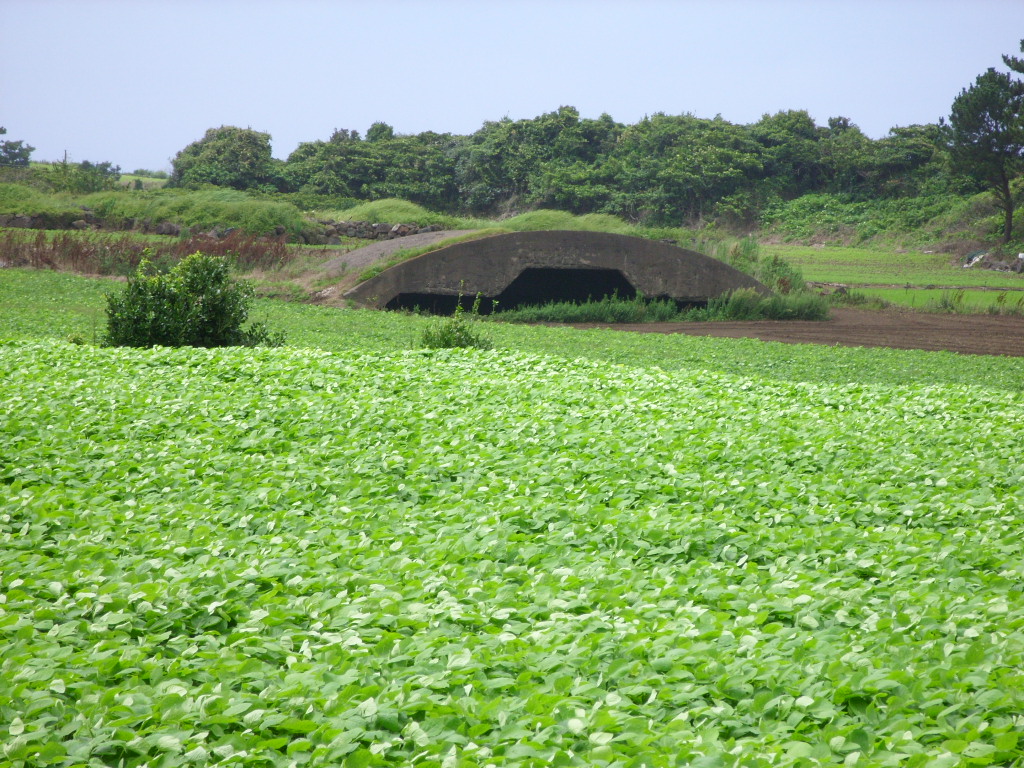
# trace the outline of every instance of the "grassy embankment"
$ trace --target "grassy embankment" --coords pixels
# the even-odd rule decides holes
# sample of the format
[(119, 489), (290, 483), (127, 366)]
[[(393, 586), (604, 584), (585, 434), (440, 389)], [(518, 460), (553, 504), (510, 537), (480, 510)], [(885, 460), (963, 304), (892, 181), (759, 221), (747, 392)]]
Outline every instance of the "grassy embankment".
[[(987, 193), (969, 197), (952, 196), (875, 201), (854, 201), (831, 195), (812, 195), (787, 203), (766, 218), (764, 236), (771, 241), (761, 247), (766, 253), (777, 255), (800, 270), (808, 281), (844, 284), (861, 295), (921, 310), (938, 311), (1019, 311), (1024, 282), (1022, 275), (977, 268), (963, 269), (964, 257), (969, 253), (988, 251), (1000, 253), (1003, 261), (1011, 263), (1024, 244), (996, 245), (993, 234), (998, 230), (998, 216)], [(1018, 232), (1024, 232), (1024, 215), (1018, 223)]]
[[(961, 270), (957, 256), (930, 251), (983, 246), (992, 216), (983, 197), (851, 203), (832, 196), (811, 196), (790, 203), (767, 219), (765, 233), (773, 242), (761, 247), (760, 267), (768, 267), (768, 274), (754, 274), (770, 284), (779, 276), (772, 274), (771, 265), (792, 265), (810, 282), (844, 283), (861, 295), (921, 309), (971, 311), (1016, 309), (1016, 297), (978, 289), (1021, 289), (1024, 283), (1020, 276), (978, 269)], [(0, 184), (0, 212), (35, 212), (64, 225), (82, 216), (83, 204), (109, 223), (173, 221), (200, 231), (231, 226), (252, 236), (284, 231), (288, 237), (304, 236), (316, 228), (307, 216), (340, 220), (366, 220), (438, 225), (451, 229), (472, 229), (483, 234), (542, 229), (585, 229), (671, 240), (751, 270), (742, 258), (743, 242), (706, 231), (635, 226), (608, 215), (575, 216), (559, 211), (535, 211), (498, 222), (437, 214), (407, 202), (391, 199), (332, 209), (331, 198), (301, 199), (304, 206), (321, 206), (304, 212), (295, 203), (301, 196), (261, 196), (227, 190), (191, 192), (176, 190), (101, 193), (76, 197), (49, 195), (25, 187)], [(317, 274), (318, 266), (366, 241), (346, 239), (340, 246), (301, 247), (301, 255), (274, 269), (250, 273), (267, 294), (297, 299), (338, 279)], [(435, 247), (401, 250), (357, 275), (346, 275), (342, 280), (364, 279), (387, 267)]]

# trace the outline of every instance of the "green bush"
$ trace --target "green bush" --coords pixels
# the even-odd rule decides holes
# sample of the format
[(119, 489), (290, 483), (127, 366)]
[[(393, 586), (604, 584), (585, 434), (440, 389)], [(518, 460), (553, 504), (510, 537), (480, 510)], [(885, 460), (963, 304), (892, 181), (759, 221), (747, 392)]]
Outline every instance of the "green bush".
[(271, 334), (263, 324), (255, 323), (243, 329), (255, 292), (249, 283), (231, 281), (230, 264), (226, 259), (197, 252), (185, 258), (166, 274), (158, 274), (147, 260), (141, 264), (122, 293), (107, 295), (108, 326), (104, 341), (107, 346), (143, 347), (162, 346), (174, 347), (275, 346), (284, 343), (281, 334)]
[[(440, 318), (431, 323), (422, 333), (421, 341), (424, 347), (433, 349), (450, 348), (466, 348), (489, 349), (493, 346), (490, 340), (483, 335), (474, 327), (476, 318), (479, 317), (479, 309), (482, 297), (478, 293), (471, 308), (468, 313), (463, 307), (462, 295), (460, 293), (454, 314), (450, 317)], [(469, 314), (470, 318), (465, 317)]]

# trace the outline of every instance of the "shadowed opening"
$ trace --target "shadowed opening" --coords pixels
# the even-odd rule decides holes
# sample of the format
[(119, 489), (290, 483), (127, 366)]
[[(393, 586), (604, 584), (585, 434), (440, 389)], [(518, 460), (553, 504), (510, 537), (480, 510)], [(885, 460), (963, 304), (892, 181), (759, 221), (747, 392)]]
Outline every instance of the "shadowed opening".
[[(590, 300), (599, 301), (607, 296), (615, 295), (627, 301), (636, 297), (637, 291), (619, 270), (609, 269), (545, 268), (526, 268), (505, 289), (497, 298), (499, 310), (514, 309), (521, 306), (542, 305), (554, 302), (584, 303)], [(398, 294), (385, 305), (385, 309), (415, 311), (440, 315), (453, 315), (458, 302), (458, 297), (444, 294), (408, 292)], [(487, 315), (493, 311), (493, 297), (482, 296), (479, 310), (480, 314)], [(469, 311), (476, 296), (467, 294), (462, 297), (462, 307)]]
[(637, 294), (635, 287), (628, 281), (621, 271), (613, 269), (551, 268), (526, 268), (498, 297), (500, 311), (530, 305), (542, 305), (554, 302), (584, 303), (590, 300), (599, 301), (605, 297), (615, 295), (622, 299), (634, 299)]

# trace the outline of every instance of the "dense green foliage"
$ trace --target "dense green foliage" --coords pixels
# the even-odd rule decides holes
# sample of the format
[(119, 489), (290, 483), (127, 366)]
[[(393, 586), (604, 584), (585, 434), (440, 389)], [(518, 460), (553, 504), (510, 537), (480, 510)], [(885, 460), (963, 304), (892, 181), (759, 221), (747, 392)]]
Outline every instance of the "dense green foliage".
[[(269, 136), (228, 126), (213, 130), (175, 158), (176, 179), (195, 172), (195, 183), (229, 184), (238, 188), (275, 188), (292, 194), (366, 200), (401, 198), (447, 214), (496, 216), (540, 207), (580, 214), (609, 214), (649, 226), (706, 225), (709, 221), (735, 230), (794, 216), (788, 205), (809, 195), (826, 196), (845, 205), (880, 204), (881, 217), (850, 212), (859, 239), (877, 236), (884, 230), (906, 236), (926, 220), (990, 186), (1004, 209), (1003, 240), (1008, 242), (1015, 202), (1011, 186), (1020, 173), (1017, 134), (1021, 131), (1020, 82), (991, 70), (954, 100), (950, 123), (897, 126), (879, 140), (868, 137), (847, 117), (835, 116), (820, 125), (804, 110), (784, 110), (744, 126), (722, 119), (657, 113), (629, 126), (605, 114), (596, 119), (584, 118), (570, 105), (529, 119), (489, 121), (469, 136), (427, 132), (404, 136), (385, 123), (372, 124), (364, 141), (356, 130), (336, 130), (329, 139), (304, 142), (283, 162), (270, 167)], [(245, 169), (246, 179), (220, 179), (220, 156), (231, 155), (233, 168)], [(198, 148), (232, 146), (207, 160)], [(243, 162), (236, 161), (243, 135), (251, 149)], [(812, 235), (838, 235), (826, 226)], [(1003, 57), (1012, 70), (1019, 59)]]
[(172, 347), (186, 346), (205, 347), (279, 345), (284, 339), (270, 333), (264, 324), (257, 322), (245, 328), (254, 295), (252, 286), (244, 282), (232, 281), (228, 259), (197, 252), (183, 259), (167, 273), (157, 273), (149, 262), (144, 261), (122, 291), (107, 294), (107, 329), (103, 342), (110, 346), (141, 347), (163, 346)]
[(109, 162), (95, 163), (84, 161), (77, 163), (70, 162), (66, 160), (35, 166), (34, 175), (45, 189), (56, 192), (82, 194), (114, 189), (121, 175), (119, 166), (113, 165)]
[(173, 170), (169, 182), (170, 186), (197, 187), (212, 185), (241, 189), (254, 189), (270, 184), (274, 166), (271, 150), (269, 134), (228, 126), (208, 129), (204, 137), (181, 150), (172, 161)]
[[(0, 750), (12, 765), (501, 765), (847, 765), (946, 767), (1020, 763), (1024, 646), (1021, 432), (1022, 395), (983, 387), (868, 384), (859, 369), (830, 368), (834, 383), (783, 382), (714, 372), (715, 357), (674, 373), (518, 353), (456, 350), (333, 354), (309, 350), (108, 349), (50, 343), (0, 345), (0, 378), (7, 396), (0, 434), (5, 501), (0, 516)], [(759, 344), (758, 365), (769, 370), (777, 348)]]
[(975, 237), (981, 221), (983, 232), (991, 213), (986, 201), (976, 197), (952, 194), (863, 200), (846, 195), (812, 193), (789, 201), (778, 201), (765, 210), (762, 219), (764, 232), (797, 241), (822, 240), (858, 243), (871, 241), (908, 242), (923, 244), (942, 242), (962, 237), (969, 240)]
[[(821, 127), (803, 110), (766, 115), (753, 125), (736, 125), (725, 120), (655, 114), (634, 125), (620, 124), (606, 114), (597, 119), (582, 118), (571, 106), (530, 119), (490, 121), (469, 136), (430, 133), (400, 135), (384, 124), (374, 124), (365, 141), (353, 130), (336, 130), (328, 140), (302, 143), (280, 167), (269, 167), (269, 136), (223, 126), (178, 154), (173, 178), (184, 181), (187, 173), (199, 174), (194, 182), (213, 182), (243, 188), (275, 186), (280, 191), (371, 200), (399, 198), (450, 214), (495, 215), (511, 210), (542, 207), (580, 214), (605, 213), (654, 226), (692, 224), (714, 218), (731, 227), (755, 224), (762, 211), (810, 192), (889, 198), (970, 191), (972, 182), (950, 172), (944, 131), (938, 125), (898, 127), (881, 140), (871, 140), (846, 118), (834, 118)], [(219, 160), (203, 161), (200, 149), (239, 144), (243, 134), (253, 146), (247, 161), (230, 164), (246, 170), (249, 180), (215, 181)]]

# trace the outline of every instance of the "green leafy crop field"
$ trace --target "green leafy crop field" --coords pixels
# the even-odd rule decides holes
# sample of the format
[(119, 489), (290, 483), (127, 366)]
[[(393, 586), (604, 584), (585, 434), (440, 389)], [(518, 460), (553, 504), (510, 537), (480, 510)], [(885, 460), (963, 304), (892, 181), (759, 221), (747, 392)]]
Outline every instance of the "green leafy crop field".
[(5, 759), (14, 765), (684, 765), (980, 765), (1019, 762), (1024, 690), (1022, 394), (960, 386), (894, 386), (782, 382), (695, 369), (670, 372), (503, 351), (362, 353), (307, 350), (114, 350), (46, 341), (0, 345), (4, 506), (0, 516), (0, 725)]
[(276, 349), (114, 349), (62, 342), (64, 333), (86, 333), (109, 282), (73, 279), (63, 301), (47, 299), (50, 274), (5, 270), (0, 276), (0, 606), (0, 763), (15, 766), (734, 766), (1009, 766), (1024, 763), (1024, 462), (1024, 389), (1017, 360), (487, 325), (496, 350), (413, 350), (422, 318), (264, 302), (260, 309), (296, 346)]
[[(566, 328), (489, 323), (484, 332), (502, 349), (666, 370), (704, 369), (739, 375), (795, 381), (828, 383), (927, 384), (982, 384), (986, 389), (1024, 390), (1024, 368), (1018, 359), (976, 356), (968, 358), (951, 353), (765, 343), (749, 339), (717, 339), (675, 335), (625, 333), (609, 330), (582, 331)], [(87, 341), (100, 337), (105, 326), (104, 294), (122, 286), (114, 280), (83, 277), (49, 271), (6, 269), (0, 272), (0, 339), (65, 339), (73, 335)], [(412, 315), (356, 310), (345, 310), (273, 300), (258, 301), (252, 318), (284, 331), (290, 346), (336, 351), (385, 352), (414, 349), (430, 319)]]

